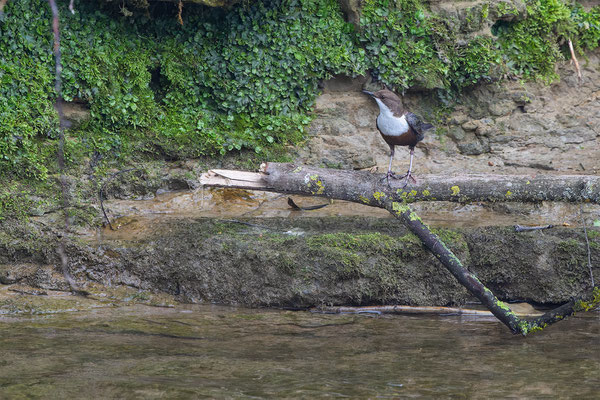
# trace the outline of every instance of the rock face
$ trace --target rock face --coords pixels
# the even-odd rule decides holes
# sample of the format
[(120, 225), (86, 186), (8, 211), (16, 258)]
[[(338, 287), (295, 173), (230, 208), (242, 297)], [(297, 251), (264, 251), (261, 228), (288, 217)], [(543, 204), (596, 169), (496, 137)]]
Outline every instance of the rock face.
[[(560, 67), (561, 81), (549, 85), (514, 81), (478, 86), (462, 95), (460, 103), (446, 120), (438, 121), (434, 118), (435, 102), (430, 95), (410, 92), (404, 95), (405, 106), (437, 126), (435, 133), (430, 133), (416, 148), (415, 173), (446, 173), (469, 171), (483, 173), (517, 173), (530, 174), (540, 172), (570, 174), (595, 174), (600, 173), (600, 50), (588, 55), (587, 61), (582, 61), (583, 82), (578, 82), (573, 66), (565, 61)], [(360, 78), (353, 80), (346, 77), (337, 77), (324, 84), (323, 94), (317, 99), (315, 111), (317, 117), (310, 126), (307, 148), (300, 152), (300, 160), (315, 165), (334, 166), (350, 169), (368, 168), (377, 165), (381, 171), (387, 168), (389, 149), (374, 126), (378, 108), (369, 97), (359, 92), (366, 79)], [(393, 170), (403, 172), (408, 164), (408, 150), (397, 149)]]
[[(71, 241), (67, 247), (70, 269), (82, 288), (100, 284), (106, 287), (128, 287), (143, 291), (166, 293), (181, 301), (299, 308), (326, 305), (404, 304), (413, 305), (459, 305), (474, 299), (423, 246), (419, 240), (393, 219), (356, 217), (300, 218), (274, 218), (242, 221), (164, 217), (134, 220), (116, 232), (105, 230), (90, 238)], [(502, 299), (548, 303), (565, 302), (589, 286), (590, 278), (582, 230), (560, 228), (544, 232), (515, 233), (513, 228), (489, 227), (436, 231), (468, 268)], [(6, 284), (24, 284), (51, 290), (67, 290), (68, 286), (57, 272), (60, 263), (53, 234), (41, 228), (30, 242), (0, 241), (0, 282)], [(592, 251), (595, 276), (600, 275), (600, 252)], [(600, 244), (600, 237), (594, 234), (589, 243), (596, 250)]]
[(377, 108), (376, 104), (360, 91), (365, 78), (353, 80), (347, 77), (338, 77), (326, 83), (324, 92), (317, 100), (315, 112), (318, 116), (310, 126), (308, 132), (310, 139), (305, 148), (299, 150), (300, 159), (305, 163), (345, 169), (362, 169), (371, 167), (377, 164), (376, 155), (390, 149), (381, 138), (378, 132), (373, 129), (375, 121)]
[(431, 11), (441, 16), (450, 23), (453, 31), (463, 33), (468, 37), (472, 37), (478, 35), (486, 35), (491, 36), (491, 26), (498, 21), (515, 21), (527, 18), (527, 8), (524, 0), (500, 0), (470, 1), (466, 2), (460, 1), (453, 1), (433, 0), (429, 2)]

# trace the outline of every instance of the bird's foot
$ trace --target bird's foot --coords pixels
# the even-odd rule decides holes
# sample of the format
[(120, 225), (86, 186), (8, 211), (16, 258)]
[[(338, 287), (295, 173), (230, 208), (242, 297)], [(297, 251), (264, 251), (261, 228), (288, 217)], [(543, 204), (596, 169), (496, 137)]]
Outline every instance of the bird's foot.
[(404, 178), (397, 175), (390, 171), (388, 171), (388, 172), (381, 180), (383, 183), (384, 179), (387, 183), (388, 187), (391, 187), (390, 182), (390, 178), (395, 179), (400, 179)]
[(389, 180), (390, 178), (395, 179), (401, 179), (405, 177), (403, 176), (399, 176), (393, 173), (393, 172), (389, 172), (382, 177), (384, 178), (381, 178), (381, 182), (386, 181), (384, 180)]
[(415, 178), (412, 175), (411, 171), (408, 171), (406, 174), (398, 178), (399, 179), (404, 179), (404, 184), (402, 185), (402, 189), (403, 188), (407, 186), (409, 182), (414, 183), (416, 183), (417, 182)]

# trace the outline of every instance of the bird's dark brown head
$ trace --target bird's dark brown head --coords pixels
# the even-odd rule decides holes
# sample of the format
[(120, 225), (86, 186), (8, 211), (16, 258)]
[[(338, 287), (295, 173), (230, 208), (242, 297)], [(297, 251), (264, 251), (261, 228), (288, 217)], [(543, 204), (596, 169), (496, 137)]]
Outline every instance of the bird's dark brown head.
[(394, 112), (395, 115), (401, 116), (403, 112), (403, 106), (401, 98), (391, 91), (387, 89), (383, 89), (376, 92), (372, 92), (363, 90), (364, 93), (368, 94), (375, 99), (380, 101), (386, 105), (386, 107)]
[(393, 92), (387, 89), (383, 89), (376, 92), (372, 92), (364, 90), (362, 91), (365, 93), (370, 95), (375, 98), (379, 99), (385, 102), (401, 102), (401, 100), (399, 96), (398, 96)]

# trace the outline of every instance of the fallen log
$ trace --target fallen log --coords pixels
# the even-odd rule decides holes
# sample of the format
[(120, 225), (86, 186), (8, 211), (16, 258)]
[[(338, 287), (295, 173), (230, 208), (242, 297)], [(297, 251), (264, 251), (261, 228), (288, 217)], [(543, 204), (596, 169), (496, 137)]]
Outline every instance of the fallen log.
[(600, 204), (600, 176), (580, 175), (458, 175), (454, 176), (440, 175), (420, 175), (416, 183), (402, 188), (403, 180), (390, 180), (390, 187), (382, 178), (386, 175), (370, 173), (366, 171), (354, 171), (318, 168), (304, 165), (277, 163), (270, 163), (261, 165), (261, 171), (256, 173), (251, 172), (213, 169), (201, 176), (201, 185), (273, 191), (291, 194), (305, 194), (336, 199), (341, 199), (379, 207), (381, 198), (403, 202), (424, 201), (475, 202), (482, 201), (494, 202), (501, 201), (533, 202), (552, 201), (589, 203)]
[(600, 304), (600, 287), (591, 287), (588, 292), (545, 314), (532, 320), (526, 320), (517, 316), (506, 303), (499, 300), (476, 276), (463, 266), (461, 262), (452, 252), (421, 220), (409, 206), (410, 202), (422, 200), (469, 201), (545, 201), (600, 202), (600, 177), (592, 176), (485, 176), (481, 175), (452, 177), (422, 177), (420, 183), (402, 187), (400, 182), (394, 182), (389, 186), (381, 176), (363, 172), (325, 169), (293, 164), (268, 163), (262, 165), (259, 174), (239, 171), (213, 170), (203, 174), (200, 180), (202, 185), (264, 190), (288, 194), (312, 195), (355, 202), (386, 209), (416, 235), (428, 249), (453, 275), (465, 287), (486, 306), (489, 311), (514, 332), (524, 335), (541, 329), (579, 311), (587, 311)]

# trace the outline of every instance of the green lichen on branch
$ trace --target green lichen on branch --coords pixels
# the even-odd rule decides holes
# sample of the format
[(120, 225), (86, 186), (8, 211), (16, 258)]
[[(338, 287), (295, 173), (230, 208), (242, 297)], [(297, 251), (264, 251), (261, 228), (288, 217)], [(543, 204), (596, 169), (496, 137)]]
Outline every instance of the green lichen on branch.
[(544, 323), (539, 324), (537, 323), (524, 320), (520, 320), (518, 324), (518, 333), (520, 333), (524, 336), (528, 335), (528, 334), (541, 331), (548, 326)]
[(324, 193), (325, 189), (324, 183), (322, 181), (318, 175), (309, 175), (308, 178), (307, 186), (310, 191), (313, 195), (320, 195)]
[(594, 309), (600, 305), (600, 287), (594, 287), (591, 297), (590, 301), (578, 300), (574, 307), (575, 312), (585, 311), (589, 311)]
[(386, 197), (385, 193), (381, 192), (378, 191), (378, 192), (373, 193), (373, 198), (378, 202), (380, 202), (386, 198)]

